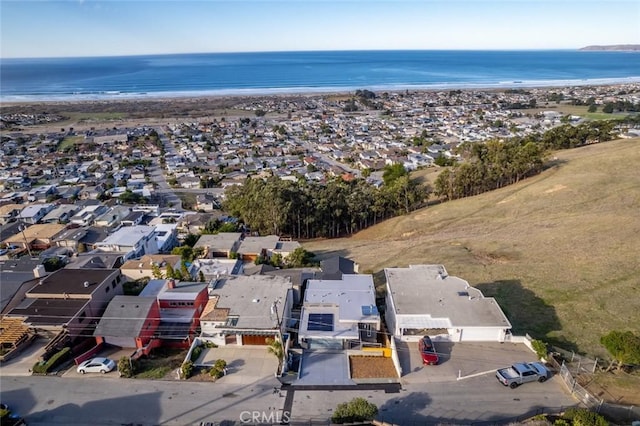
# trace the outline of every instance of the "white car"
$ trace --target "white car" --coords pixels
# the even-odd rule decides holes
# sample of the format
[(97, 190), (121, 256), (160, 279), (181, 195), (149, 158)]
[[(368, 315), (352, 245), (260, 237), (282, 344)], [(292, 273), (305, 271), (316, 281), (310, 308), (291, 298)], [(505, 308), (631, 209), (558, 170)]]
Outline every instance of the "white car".
[(114, 361), (107, 358), (101, 357), (97, 357), (85, 361), (80, 364), (77, 368), (77, 372), (82, 374), (89, 373), (100, 373), (105, 374), (115, 369), (116, 365)]

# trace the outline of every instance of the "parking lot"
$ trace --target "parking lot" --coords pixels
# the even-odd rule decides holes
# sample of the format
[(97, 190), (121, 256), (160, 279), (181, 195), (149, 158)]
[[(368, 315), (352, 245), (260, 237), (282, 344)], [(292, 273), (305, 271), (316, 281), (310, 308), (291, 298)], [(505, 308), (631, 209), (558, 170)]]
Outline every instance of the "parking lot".
[(397, 348), (402, 371), (402, 380), (406, 383), (424, 383), (454, 381), (484, 374), (491, 375), (499, 368), (508, 366), (515, 362), (528, 361), (536, 361), (536, 355), (523, 344), (507, 343), (461, 343), (439, 342), (435, 341), (434, 344), (440, 359), (439, 364), (434, 366), (422, 364), (417, 342), (397, 342)]

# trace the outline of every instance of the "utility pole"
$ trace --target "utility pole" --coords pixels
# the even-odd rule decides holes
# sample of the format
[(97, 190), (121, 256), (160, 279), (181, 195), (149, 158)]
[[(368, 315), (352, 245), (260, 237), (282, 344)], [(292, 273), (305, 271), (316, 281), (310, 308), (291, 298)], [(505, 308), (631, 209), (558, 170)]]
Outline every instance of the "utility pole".
[(22, 234), (25, 244), (26, 247), (30, 258), (32, 257), (32, 254), (30, 250), (29, 244), (26, 238), (24, 231), (26, 227), (25, 228), (24, 224), (19, 225), (19, 227)]

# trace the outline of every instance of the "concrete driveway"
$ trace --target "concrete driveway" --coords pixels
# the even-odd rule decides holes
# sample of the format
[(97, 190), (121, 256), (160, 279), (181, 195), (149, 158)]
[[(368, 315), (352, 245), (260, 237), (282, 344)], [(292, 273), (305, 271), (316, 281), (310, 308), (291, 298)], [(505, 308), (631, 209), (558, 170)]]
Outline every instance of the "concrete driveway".
[(508, 366), (515, 362), (536, 360), (536, 355), (523, 344), (507, 343), (461, 343), (439, 342), (435, 341), (434, 344), (439, 355), (440, 361), (438, 365), (432, 366), (422, 364), (417, 342), (397, 342), (398, 353), (402, 370), (402, 381), (406, 383), (424, 383), (454, 381), (486, 374), (490, 375), (494, 374), (496, 369)]
[(267, 352), (267, 346), (240, 346), (230, 345), (216, 348), (205, 348), (198, 359), (196, 360), (195, 365), (212, 367), (217, 359), (224, 359), (227, 363), (227, 375), (217, 380), (217, 382), (225, 384), (251, 384), (267, 377), (274, 377), (277, 370), (278, 362), (276, 358), (273, 354)]
[(49, 341), (49, 339), (39, 338), (35, 340), (19, 354), (14, 358), (6, 362), (0, 364), (0, 376), (30, 376), (32, 367), (39, 359), (44, 352), (44, 348)]

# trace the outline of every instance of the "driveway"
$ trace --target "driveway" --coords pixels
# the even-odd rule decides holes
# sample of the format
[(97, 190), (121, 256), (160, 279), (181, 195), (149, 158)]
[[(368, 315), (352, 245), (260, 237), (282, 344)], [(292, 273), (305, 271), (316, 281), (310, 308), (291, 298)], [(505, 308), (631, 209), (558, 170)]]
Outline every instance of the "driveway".
[(292, 384), (295, 386), (326, 386), (349, 385), (356, 385), (356, 383), (350, 379), (348, 368), (348, 358), (345, 351), (331, 352), (333, 351), (309, 350), (304, 350), (300, 367), (299, 379)]
[(49, 339), (39, 338), (35, 340), (19, 354), (14, 358), (6, 362), (0, 364), (0, 376), (30, 376), (32, 367), (39, 359), (44, 352), (44, 348), (49, 341)]
[(402, 382), (407, 383), (425, 383), (463, 380), (485, 374), (490, 375), (494, 374), (496, 369), (508, 366), (515, 362), (536, 360), (536, 355), (523, 344), (509, 343), (460, 343), (440, 342), (434, 341), (435, 346), (440, 358), (439, 364), (434, 366), (423, 366), (417, 342), (397, 342), (398, 353), (402, 370)]
[(272, 354), (267, 352), (266, 346), (242, 346), (231, 345), (215, 348), (205, 348), (202, 352), (199, 358), (195, 361), (195, 365), (212, 367), (217, 359), (224, 359), (227, 363), (227, 374), (216, 381), (225, 384), (251, 384), (267, 377), (271, 377), (275, 378), (278, 364), (276, 357)]

